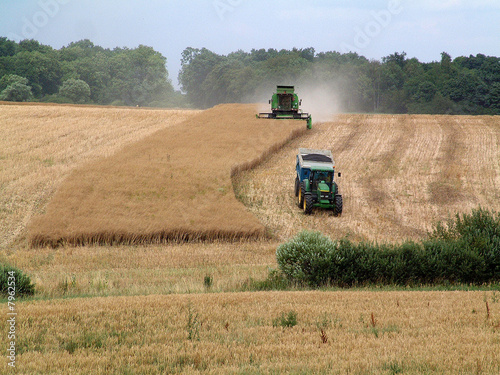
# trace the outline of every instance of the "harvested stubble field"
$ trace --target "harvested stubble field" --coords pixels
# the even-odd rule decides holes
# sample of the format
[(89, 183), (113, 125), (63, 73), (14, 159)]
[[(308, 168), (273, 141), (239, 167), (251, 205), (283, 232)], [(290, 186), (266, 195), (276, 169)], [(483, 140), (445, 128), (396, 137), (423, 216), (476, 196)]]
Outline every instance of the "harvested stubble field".
[[(434, 221), (477, 206), (499, 210), (500, 164), (500, 119), (496, 117), (396, 116), (338, 115), (333, 122), (318, 124), (304, 136), (290, 142), (252, 170), (237, 174), (224, 185), (224, 196), (232, 195), (233, 184), (238, 197), (258, 219), (251, 219), (275, 235), (273, 240), (128, 246), (30, 248), (25, 226), (33, 215), (48, 212), (47, 203), (79, 170), (108, 163), (169, 126), (189, 137), (199, 111), (182, 111), (28, 105), (24, 106), (0, 106), (0, 166), (1, 258), (27, 272), (37, 285), (37, 299), (18, 303), (17, 374), (138, 373), (265, 374), (269, 373), (440, 374), (498, 374), (500, 370), (500, 297), (497, 292), (402, 292), (398, 291), (276, 292), (239, 293), (248, 278), (265, 279), (268, 267), (277, 267), (274, 254), (277, 244), (303, 228), (320, 230), (335, 238), (345, 235), (360, 239), (398, 241), (422, 236)], [(295, 205), (293, 189), (295, 153), (298, 147), (331, 148), (343, 177), (339, 180), (345, 203), (344, 214), (339, 219), (321, 211), (310, 217), (303, 215)], [(234, 172), (233, 166), (248, 167), (259, 162), (265, 147), (248, 152), (250, 164), (224, 164), (224, 180)], [(297, 325), (291, 328), (273, 327), (274, 319), (292, 310), (297, 313)], [(261, 119), (258, 125), (273, 133), (286, 123)], [(154, 151), (139, 157), (155, 163), (165, 154)], [(227, 105), (232, 122), (240, 121), (234, 113), (243, 107)], [(258, 133), (253, 140), (267, 144), (269, 133)], [(7, 332), (7, 319), (0, 319), (0, 331)], [(205, 286), (205, 276), (211, 276), (211, 287)], [(245, 105), (247, 116), (253, 117), (254, 111)], [(302, 121), (291, 126), (305, 127)], [(225, 144), (217, 153), (224, 155)]]
[[(420, 240), (436, 222), (445, 220), (459, 212), (467, 212), (479, 206), (491, 210), (500, 211), (500, 117), (479, 116), (381, 115), (346, 115), (337, 115), (333, 121), (316, 125), (308, 135), (290, 143), (260, 166), (240, 176), (235, 183), (237, 194), (250, 209), (278, 239), (285, 240), (303, 229), (316, 229), (334, 238), (348, 236), (354, 240), (385, 242), (389, 241)], [(343, 176), (337, 180), (344, 199), (344, 209), (342, 217), (335, 217), (330, 213), (320, 210), (311, 216), (305, 216), (298, 208), (293, 194), (294, 178), (293, 166), (298, 147), (328, 149), (332, 150), (337, 169)]]

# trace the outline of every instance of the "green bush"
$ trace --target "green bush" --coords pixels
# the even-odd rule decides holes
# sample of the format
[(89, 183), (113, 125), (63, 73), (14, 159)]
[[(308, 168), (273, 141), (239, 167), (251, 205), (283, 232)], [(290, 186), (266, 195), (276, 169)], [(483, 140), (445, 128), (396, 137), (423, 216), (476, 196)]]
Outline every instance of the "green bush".
[(283, 312), (282, 312), (280, 316), (274, 319), (273, 320), (273, 327), (291, 328), (297, 325), (297, 313), (292, 310), (287, 313)]
[(276, 255), (280, 270), (289, 280), (315, 287), (329, 284), (343, 287), (356, 285), (375, 284), (403, 285), (432, 284), (447, 282), (479, 284), (500, 281), (500, 215), (479, 208), (470, 214), (456, 215), (455, 220), (451, 220), (446, 224), (438, 224), (428, 238), (420, 243), (408, 241), (398, 245), (366, 243), (356, 244), (346, 239), (333, 241), (318, 232), (303, 231), (290, 241), (278, 247)]
[(28, 101), (33, 98), (33, 96), (31, 88), (28, 84), (28, 79), (17, 75), (12, 74), (8, 74), (3, 76), (0, 80), (0, 100), (20, 102)]
[[(14, 297), (19, 297), (32, 296), (35, 291), (35, 287), (31, 280), (28, 276), (18, 269), (14, 267), (6, 265), (0, 265), (0, 293), (2, 297), (6, 297), (10, 296), (9, 291), (15, 291)], [(9, 287), (15, 287), (15, 289), (9, 289)], [(12, 279), (13, 276), (16, 279)]]
[(330, 239), (318, 232), (303, 231), (294, 238), (290, 242), (280, 245), (277, 250), (277, 261), (280, 269), (288, 278), (311, 285), (316, 285), (325, 283), (329, 280), (330, 274), (329, 266), (331, 261), (331, 255), (334, 245)]
[(85, 81), (78, 79), (67, 79), (59, 89), (59, 95), (63, 97), (68, 98), (73, 102), (79, 104), (84, 104), (90, 100), (91, 91), (89, 85)]

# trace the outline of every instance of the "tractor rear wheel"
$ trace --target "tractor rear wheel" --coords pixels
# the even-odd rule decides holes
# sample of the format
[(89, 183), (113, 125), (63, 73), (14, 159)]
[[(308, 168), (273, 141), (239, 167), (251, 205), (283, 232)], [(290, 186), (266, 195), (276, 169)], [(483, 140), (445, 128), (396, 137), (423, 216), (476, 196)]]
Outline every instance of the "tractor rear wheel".
[(343, 204), (342, 195), (335, 195), (335, 202), (334, 200), (335, 205), (333, 209), (333, 212), (334, 216), (339, 216), (342, 214), (343, 208)]
[(311, 194), (310, 193), (306, 193), (305, 195), (304, 202), (304, 213), (308, 215), (312, 213), (313, 205), (313, 198)]
[(300, 185), (298, 177), (296, 177), (295, 182), (295, 196), (298, 197), (299, 193)]

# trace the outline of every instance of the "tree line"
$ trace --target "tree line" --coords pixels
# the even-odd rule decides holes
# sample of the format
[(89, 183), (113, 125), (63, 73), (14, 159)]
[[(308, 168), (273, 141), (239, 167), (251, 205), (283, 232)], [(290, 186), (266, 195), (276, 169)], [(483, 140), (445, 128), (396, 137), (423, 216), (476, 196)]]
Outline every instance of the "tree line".
[(267, 49), (254, 49), (250, 52), (238, 51), (225, 55), (219, 55), (207, 49), (186, 48), (182, 55), (182, 68), (179, 75), (179, 81), (190, 102), (199, 107), (210, 107), (219, 103), (262, 100), (258, 93), (267, 91), (269, 98), (276, 84), (294, 84), (299, 87), (318, 87), (333, 93), (330, 105), (334, 105), (347, 112), (400, 113), (471, 114), (500, 114), (500, 59), (479, 54), (475, 56), (453, 58), (443, 51), (440, 61), (424, 63), (415, 58), (408, 58), (405, 52), (395, 53), (378, 60), (370, 60), (355, 53), (324, 52), (316, 53), (313, 48), (285, 50)]
[(166, 58), (152, 48), (142, 45), (134, 49), (122, 48), (107, 49), (96, 45), (87, 39), (72, 43), (58, 50), (34, 40), (24, 40), (18, 43), (3, 37), (0, 41), (0, 100), (21, 101), (34, 101), (64, 103), (90, 103), (103, 105), (160, 106), (179, 106), (183, 100), (181, 93), (176, 93), (168, 77), (166, 66)]
[(333, 106), (347, 112), (466, 114), (500, 114), (500, 58), (479, 54), (475, 56), (453, 58), (443, 51), (440, 61), (424, 63), (415, 58), (408, 58), (405, 52), (392, 54), (379, 60), (370, 60), (356, 53), (317, 52), (312, 48), (286, 50), (266, 49), (253, 49), (249, 52), (240, 50), (222, 56), (205, 48), (186, 48), (181, 54), (181, 69), (178, 78), (183, 93), (174, 90), (166, 66), (166, 58), (151, 47), (141, 45), (135, 49), (123, 48), (107, 49), (94, 44), (89, 40), (74, 42), (58, 50), (34, 40), (24, 40), (18, 43), (0, 36), (0, 100), (69, 103), (91, 103), (105, 105), (117, 105), (207, 108), (221, 103), (240, 102), (267, 102), (277, 84), (290, 84), (298, 87), (300, 96), (302, 90), (317, 89), (322, 97), (321, 106)]

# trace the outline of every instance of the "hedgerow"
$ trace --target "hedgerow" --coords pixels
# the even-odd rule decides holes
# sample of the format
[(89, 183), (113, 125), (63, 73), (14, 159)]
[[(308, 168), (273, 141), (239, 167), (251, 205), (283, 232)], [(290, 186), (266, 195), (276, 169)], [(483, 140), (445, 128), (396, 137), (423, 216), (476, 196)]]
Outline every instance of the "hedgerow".
[(455, 218), (445, 223), (438, 223), (428, 237), (420, 243), (409, 241), (399, 244), (355, 243), (347, 239), (333, 241), (319, 232), (303, 231), (290, 241), (279, 246), (276, 254), (280, 271), (291, 281), (314, 287), (328, 285), (345, 287), (370, 284), (405, 285), (452, 283), (480, 284), (500, 281), (500, 214), (478, 208), (469, 214), (457, 214)]

